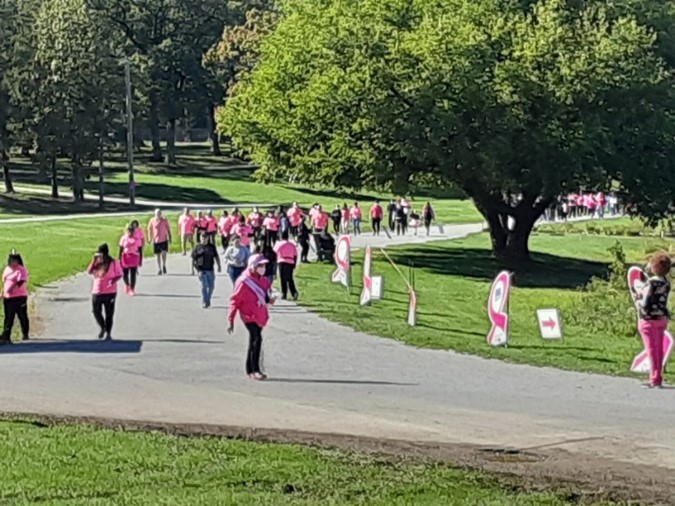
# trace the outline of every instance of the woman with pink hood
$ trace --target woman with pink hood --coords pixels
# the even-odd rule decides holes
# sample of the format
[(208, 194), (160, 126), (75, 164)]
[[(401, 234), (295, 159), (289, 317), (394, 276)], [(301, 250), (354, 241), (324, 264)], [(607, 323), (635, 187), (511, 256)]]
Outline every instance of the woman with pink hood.
[(267, 260), (263, 255), (255, 254), (250, 257), (247, 270), (243, 273), (237, 281), (233, 293), (230, 298), (230, 306), (228, 316), (228, 333), (232, 333), (234, 329), (234, 320), (238, 312), (249, 333), (249, 344), (246, 363), (246, 372), (250, 379), (260, 381), (268, 378), (262, 371), (260, 363), (262, 350), (262, 331), (269, 319), (268, 304), (274, 304), (275, 299), (269, 296), (271, 285), (265, 275)]

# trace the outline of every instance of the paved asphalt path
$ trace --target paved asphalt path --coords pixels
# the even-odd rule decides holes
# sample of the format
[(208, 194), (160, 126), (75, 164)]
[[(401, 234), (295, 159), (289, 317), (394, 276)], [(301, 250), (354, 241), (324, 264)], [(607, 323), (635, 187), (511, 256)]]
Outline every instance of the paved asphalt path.
[[(271, 323), (265, 330), (265, 365), (272, 381), (261, 383), (245, 379), (243, 363), (247, 340), (244, 327), (238, 322), (234, 336), (226, 335), (226, 305), (231, 285), (224, 274), (218, 277), (213, 308), (201, 310), (197, 278), (190, 276), (188, 259), (172, 255), (167, 276), (157, 276), (155, 263), (148, 260), (140, 277), (137, 298), (119, 297), (113, 342), (95, 340), (97, 330), (90, 312), (89, 281), (83, 274), (41, 289), (35, 302), (45, 330), (39, 339), (0, 350), (1, 410), (77, 416), (98, 416), (150, 421), (207, 423), (349, 434), (426, 441), (473, 443), (501, 447), (534, 448), (548, 445), (583, 454), (639, 463), (646, 462), (675, 468), (675, 390), (646, 391), (639, 388), (639, 381), (516, 365), (448, 352), (412, 348), (394, 341), (359, 333), (325, 320), (293, 304), (281, 302), (272, 309)], [(446, 227), (444, 236), (435, 235), (429, 239), (459, 237), (480, 229), (480, 225)], [(354, 244), (395, 244), (403, 241), (362, 236)], [(424, 242), (424, 237), (403, 239)]]

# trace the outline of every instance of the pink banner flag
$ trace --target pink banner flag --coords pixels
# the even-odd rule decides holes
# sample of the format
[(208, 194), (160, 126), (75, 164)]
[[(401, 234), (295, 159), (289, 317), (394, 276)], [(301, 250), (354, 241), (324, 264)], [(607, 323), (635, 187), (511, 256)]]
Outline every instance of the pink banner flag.
[(510, 291), (511, 281), (511, 274), (506, 271), (502, 271), (497, 276), (493, 282), (487, 306), (489, 319), (492, 324), (491, 329), (487, 337), (487, 341), (490, 346), (505, 346), (508, 342), (508, 325), (509, 321), (508, 310), (508, 299)]

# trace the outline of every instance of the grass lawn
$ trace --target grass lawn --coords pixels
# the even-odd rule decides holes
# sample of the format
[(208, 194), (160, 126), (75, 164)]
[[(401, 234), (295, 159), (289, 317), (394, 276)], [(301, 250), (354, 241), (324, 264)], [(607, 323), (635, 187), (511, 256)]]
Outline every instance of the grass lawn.
[[(207, 144), (183, 144), (178, 146), (179, 167), (167, 167), (163, 164), (151, 164), (141, 158), (137, 159), (136, 168), (137, 197), (149, 199), (181, 202), (210, 203), (228, 205), (243, 203), (288, 204), (294, 201), (307, 207), (318, 201), (327, 210), (332, 210), (336, 204), (359, 202), (367, 209), (370, 201), (376, 198), (388, 200), (391, 196), (365, 192), (357, 193), (320, 188), (310, 188), (283, 182), (266, 185), (255, 182), (251, 177), (254, 169), (233, 158), (211, 156)], [(460, 199), (460, 193), (454, 190), (444, 191), (429, 189), (415, 194), (415, 206), (419, 213), (425, 201), (430, 200), (435, 208), (438, 220), (444, 223), (466, 223), (483, 221), (470, 199)], [(128, 196), (128, 179), (124, 158), (116, 154), (107, 163), (105, 193), (111, 196)], [(38, 177), (37, 168), (31, 164), (29, 159), (14, 157), (11, 165), (16, 184), (20, 186), (32, 186), (47, 187), (47, 181)], [(63, 193), (68, 194), (69, 170), (65, 164), (60, 167)], [(14, 208), (5, 206), (0, 200), (0, 213), (27, 213), (34, 212), (29, 208)], [(92, 179), (87, 182), (88, 189), (96, 193), (98, 189), (96, 169), (93, 169)]]
[[(410, 329), (406, 322), (408, 298), (406, 285), (380, 253), (374, 253), (374, 273), (385, 277), (384, 299), (367, 308), (358, 305), (361, 288), (362, 252), (356, 254), (351, 295), (339, 285), (329, 288), (329, 274), (333, 269), (326, 265), (302, 265), (297, 275), (302, 304), (332, 320), (337, 321), (364, 332), (393, 338), (415, 346), (447, 349), (515, 362), (625, 376), (633, 356), (643, 348), (635, 331), (635, 319), (627, 293), (619, 292), (614, 307), (608, 307), (605, 300), (578, 290), (593, 276), (604, 276), (610, 256), (606, 250), (617, 241), (617, 237), (573, 235), (562, 236), (535, 234), (531, 241), (535, 262), (524, 268), (516, 268), (510, 302), (510, 340), (508, 348), (491, 348), (485, 343), (489, 325), (485, 307), (492, 279), (503, 267), (490, 255), (488, 235), (480, 234), (461, 240), (393, 248), (387, 251), (405, 271), (409, 261), (414, 262), (418, 297), (418, 327)], [(540, 338), (535, 313), (536, 308), (560, 308), (565, 332), (565, 341), (546, 342)], [(655, 238), (619, 238), (629, 260), (644, 263), (645, 252), (667, 247), (667, 243)], [(624, 325), (621, 334), (609, 323), (616, 313)], [(667, 374), (669, 381), (675, 381), (675, 373)]]
[(565, 493), (519, 492), (482, 473), (465, 471), (441, 465), (296, 446), (235, 441), (217, 438), (177, 437), (155, 433), (125, 432), (93, 428), (88, 426), (42, 426), (14, 421), (2, 421), (0, 425), (0, 459), (4, 472), (0, 487), (1, 504), (100, 505), (216, 505), (220, 504), (263, 505), (337, 505), (341, 504), (396, 505), (568, 505)]
[(595, 220), (583, 222), (572, 222), (563, 224), (559, 223), (557, 224), (543, 225), (538, 228), (539, 232), (553, 235), (572, 234), (601, 235), (639, 237), (643, 236), (654, 237), (660, 237), (662, 232), (670, 233), (670, 228), (665, 222), (655, 227), (646, 227), (640, 219), (627, 217), (620, 218), (607, 220)]

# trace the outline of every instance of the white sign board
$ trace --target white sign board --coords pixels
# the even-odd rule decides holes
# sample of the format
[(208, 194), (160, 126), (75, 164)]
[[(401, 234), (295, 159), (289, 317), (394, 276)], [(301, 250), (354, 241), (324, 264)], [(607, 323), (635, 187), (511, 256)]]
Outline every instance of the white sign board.
[(383, 280), (382, 276), (372, 276), (371, 299), (374, 300), (381, 300), (383, 293)]
[(563, 337), (562, 328), (560, 320), (560, 315), (558, 309), (537, 309), (537, 316), (541, 337), (544, 339), (562, 339)]

